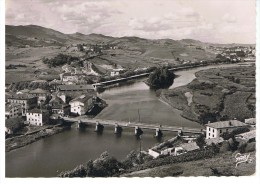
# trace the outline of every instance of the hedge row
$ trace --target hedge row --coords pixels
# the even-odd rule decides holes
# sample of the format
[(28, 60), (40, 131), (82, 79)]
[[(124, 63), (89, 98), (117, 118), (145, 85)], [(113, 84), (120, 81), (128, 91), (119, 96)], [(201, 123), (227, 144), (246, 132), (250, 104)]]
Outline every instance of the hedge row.
[(199, 150), (188, 152), (188, 153), (177, 156), (170, 156), (163, 158), (159, 158), (148, 162), (141, 165), (139, 165), (128, 170), (127, 172), (130, 172), (152, 168), (164, 165), (176, 163), (192, 161), (213, 157), (216, 153), (215, 154), (214, 149), (208, 148), (210, 149), (203, 150)]

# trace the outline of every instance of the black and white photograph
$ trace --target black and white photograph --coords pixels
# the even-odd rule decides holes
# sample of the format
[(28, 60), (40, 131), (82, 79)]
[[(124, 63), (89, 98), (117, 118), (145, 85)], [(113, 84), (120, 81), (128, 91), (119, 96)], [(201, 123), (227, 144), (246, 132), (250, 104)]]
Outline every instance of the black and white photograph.
[(173, 179), (196, 177), (220, 178), (245, 176), (249, 178), (256, 178), (256, 150), (257, 98), (256, 87), (258, 51), (257, 38), (257, 0), (32, 0), (4, 0), (5, 17), (2, 31), (4, 36), (3, 45), (1, 49), (3, 74), (2, 101), (5, 106), (5, 120), (2, 113), (2, 119), (5, 125), (2, 153), (5, 179), (16, 178), (59, 178), (80, 178), (85, 182), (89, 178), (168, 178), (169, 183)]

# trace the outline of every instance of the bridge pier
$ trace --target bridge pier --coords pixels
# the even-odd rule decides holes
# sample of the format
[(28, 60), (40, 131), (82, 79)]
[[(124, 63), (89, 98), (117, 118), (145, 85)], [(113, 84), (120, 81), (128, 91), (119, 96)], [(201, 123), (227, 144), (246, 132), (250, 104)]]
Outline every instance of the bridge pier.
[(182, 129), (178, 129), (178, 136), (183, 136), (183, 130)]
[(136, 126), (135, 127), (135, 135), (138, 136), (142, 135), (143, 133), (142, 129), (140, 127)]
[(115, 129), (114, 133), (117, 134), (121, 134), (123, 130), (122, 127), (117, 124), (115, 125)]
[(162, 130), (161, 132), (160, 128), (156, 128), (155, 133), (155, 137), (157, 138), (161, 138), (163, 135)]
[(78, 120), (77, 124), (77, 128), (80, 129), (81, 128), (85, 128), (85, 124), (81, 122), (83, 121), (79, 120)]
[(98, 122), (97, 124), (96, 122), (95, 132), (103, 132), (104, 126)]

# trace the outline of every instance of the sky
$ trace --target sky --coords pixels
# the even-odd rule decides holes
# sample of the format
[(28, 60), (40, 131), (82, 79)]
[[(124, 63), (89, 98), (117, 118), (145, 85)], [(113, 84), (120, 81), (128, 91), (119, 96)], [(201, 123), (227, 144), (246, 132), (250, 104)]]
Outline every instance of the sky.
[(5, 20), (7, 25), (26, 25), (33, 24), (53, 29), (65, 33), (72, 33), (79, 32), (84, 34), (97, 33), (115, 37), (130, 36), (136, 36), (151, 39), (163, 39), (168, 38), (176, 40), (189, 38), (206, 42), (219, 43), (256, 43), (256, 21), (255, 0), (6, 0), (6, 16)]

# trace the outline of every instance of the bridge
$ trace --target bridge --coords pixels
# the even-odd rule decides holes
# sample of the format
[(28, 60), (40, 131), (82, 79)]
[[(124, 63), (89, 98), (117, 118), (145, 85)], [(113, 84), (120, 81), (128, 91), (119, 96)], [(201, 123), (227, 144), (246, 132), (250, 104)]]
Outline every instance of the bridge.
[[(145, 73), (134, 75), (129, 77), (121, 78), (116, 79), (102, 82), (92, 84), (92, 86), (95, 88), (93, 89), (97, 89), (97, 87), (109, 85), (125, 81), (138, 78), (145, 77), (149, 75), (150, 73), (148, 72), (146, 73)], [(189, 66), (180, 66), (174, 67), (169, 69), (169, 71), (175, 71), (187, 69), (192, 68), (203, 66), (207, 65), (202, 63), (200, 64), (198, 64), (194, 66), (193, 65)]]
[(81, 119), (74, 118), (70, 118), (64, 117), (63, 120), (66, 121), (73, 122), (77, 122), (77, 127), (79, 128), (83, 126), (90, 125), (95, 125), (95, 131), (103, 131), (104, 125), (107, 126), (114, 126), (115, 128), (115, 132), (116, 134), (120, 134), (123, 128), (134, 128), (135, 134), (136, 135), (140, 135), (143, 133), (142, 129), (155, 130), (155, 136), (158, 137), (162, 136), (162, 132), (165, 131), (183, 133), (200, 134), (204, 133), (205, 129), (194, 128), (180, 127), (176, 126), (172, 126), (156, 124), (148, 124), (133, 122), (120, 121), (112, 120), (97, 119), (79, 118)]
[(138, 78), (143, 77), (145, 77), (149, 75), (151, 73), (143, 73), (141, 74), (135, 75), (128, 77), (116, 79), (102, 82), (92, 84), (92, 85), (94, 88), (95, 90), (96, 88), (96, 87), (100, 86), (104, 86), (114, 84), (116, 83), (125, 81)]

